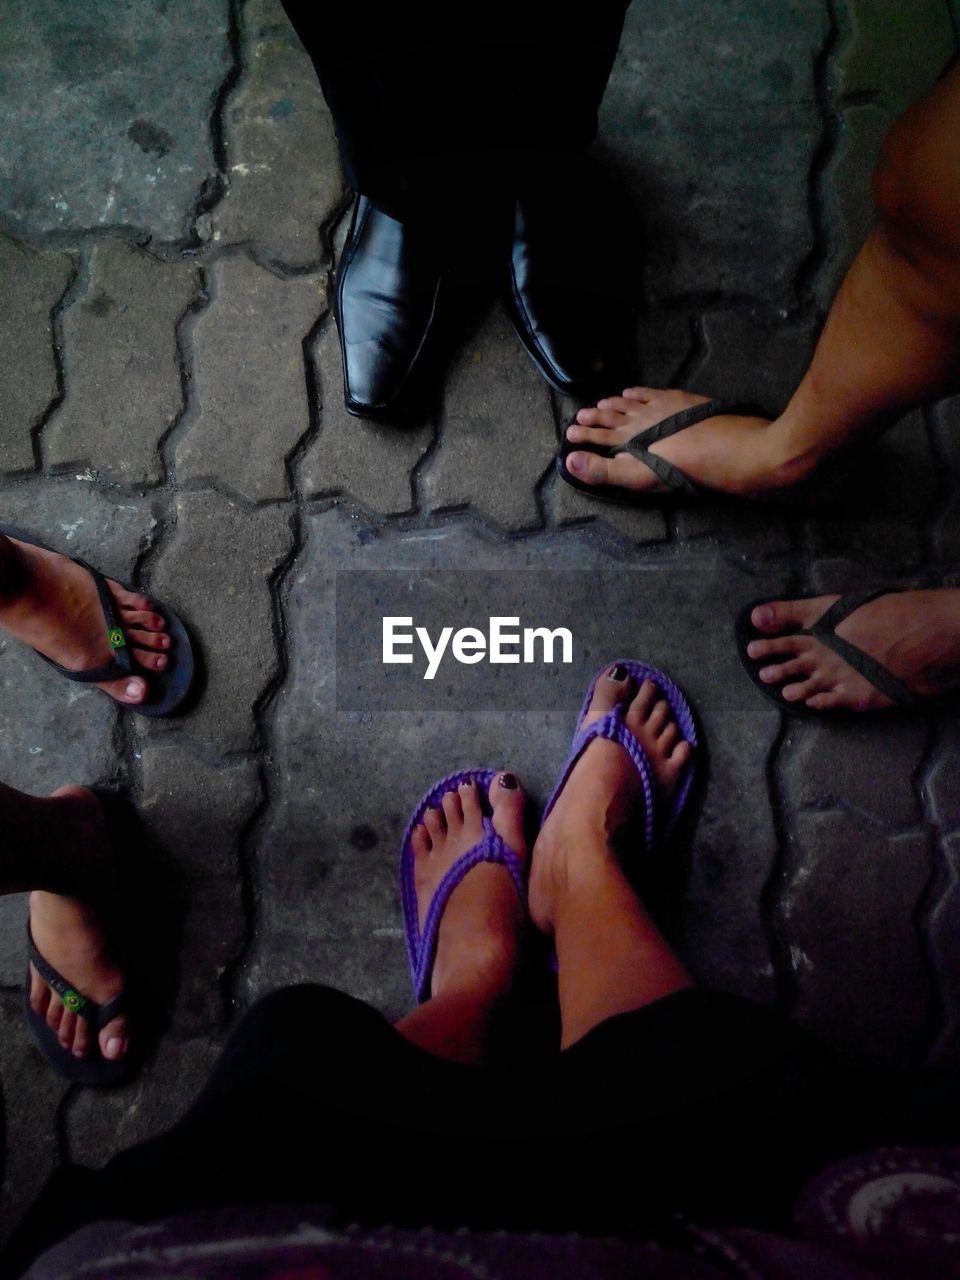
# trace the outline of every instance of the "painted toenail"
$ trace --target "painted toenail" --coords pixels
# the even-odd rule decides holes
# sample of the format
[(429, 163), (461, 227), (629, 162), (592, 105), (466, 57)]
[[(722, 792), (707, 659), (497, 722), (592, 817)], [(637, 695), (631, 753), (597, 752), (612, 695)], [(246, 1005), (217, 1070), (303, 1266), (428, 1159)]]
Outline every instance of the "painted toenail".
[(608, 673), (608, 679), (614, 682), (621, 683), (626, 679), (628, 672), (626, 668), (622, 665), (618, 664)]
[(503, 773), (500, 778), (500, 784), (502, 788), (514, 790), (518, 788), (518, 780), (512, 773)]

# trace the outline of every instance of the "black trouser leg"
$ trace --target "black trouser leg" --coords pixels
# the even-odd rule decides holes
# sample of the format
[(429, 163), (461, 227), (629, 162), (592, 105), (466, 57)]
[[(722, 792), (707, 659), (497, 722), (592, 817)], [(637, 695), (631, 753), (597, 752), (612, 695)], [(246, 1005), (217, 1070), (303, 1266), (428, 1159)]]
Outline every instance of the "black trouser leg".
[(470, 205), (494, 187), (510, 187), (546, 157), (582, 150), (596, 134), (598, 109), (620, 40), (627, 0), (596, 0), (571, 14), (566, 8), (532, 0), (481, 5), (472, 21), (460, 7), (433, 3), (409, 5), (377, 3), (325, 6), (314, 0), (282, 0), (315, 66), (336, 126), (348, 182), (391, 216), (402, 218), (426, 208), (440, 187)]

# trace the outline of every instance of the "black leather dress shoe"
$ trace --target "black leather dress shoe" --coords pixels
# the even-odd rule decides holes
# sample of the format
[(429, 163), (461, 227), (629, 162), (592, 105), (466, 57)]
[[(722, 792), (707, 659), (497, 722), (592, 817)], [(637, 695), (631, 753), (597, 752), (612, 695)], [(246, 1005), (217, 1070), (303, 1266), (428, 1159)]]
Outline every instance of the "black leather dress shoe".
[(577, 239), (562, 238), (547, 206), (540, 200), (528, 202), (521, 199), (516, 204), (508, 283), (504, 299), (519, 338), (545, 379), (559, 392), (579, 398), (611, 393), (614, 361), (610, 349), (610, 320), (604, 300), (591, 286), (588, 276), (577, 282)]
[(387, 216), (360, 194), (356, 201), (349, 235), (338, 269), (335, 310), (341, 345), (346, 408), (354, 415), (375, 417), (393, 415), (422, 360), (436, 309), (440, 283), (440, 259), (431, 236)]

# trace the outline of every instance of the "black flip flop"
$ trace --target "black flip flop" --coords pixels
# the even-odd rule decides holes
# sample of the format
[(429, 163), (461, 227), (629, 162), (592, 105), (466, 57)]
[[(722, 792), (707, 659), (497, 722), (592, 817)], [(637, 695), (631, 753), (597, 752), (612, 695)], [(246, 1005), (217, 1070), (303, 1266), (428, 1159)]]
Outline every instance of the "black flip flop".
[[(915, 694), (885, 667), (863, 650), (836, 634), (835, 628), (848, 616), (872, 600), (905, 589), (885, 587), (841, 596), (811, 627), (798, 629), (784, 634), (812, 636), (834, 651), (855, 670), (893, 701), (896, 708), (915, 709), (930, 701)], [(783, 711), (793, 715), (809, 717), (835, 716), (848, 709), (824, 712), (784, 699), (781, 687), (771, 686), (760, 680), (758, 673), (761, 667), (775, 662), (776, 658), (751, 659), (747, 652), (747, 645), (754, 639), (778, 639), (769, 633), (758, 630), (751, 621), (752, 610), (759, 605), (770, 603), (770, 597), (755, 600), (744, 606), (737, 617), (735, 627), (738, 656), (746, 673), (754, 685)], [(793, 600), (812, 599), (830, 593), (818, 592), (790, 596)], [(861, 714), (850, 710), (852, 716)]]
[(138, 1064), (129, 1049), (120, 1059), (110, 1060), (103, 1057), (99, 1043), (99, 1032), (109, 1023), (129, 1010), (126, 989), (105, 1005), (99, 1005), (76, 990), (38, 951), (28, 922), (27, 933), (29, 959), (41, 977), (60, 997), (65, 1007), (90, 1023), (93, 1034), (91, 1049), (86, 1057), (80, 1059), (61, 1045), (57, 1033), (48, 1025), (45, 1017), (36, 1013), (30, 1003), (30, 974), (28, 966), (25, 988), (25, 1013), (28, 1025), (45, 1057), (58, 1074), (71, 1081), (91, 1086), (112, 1087), (124, 1083), (132, 1077)]
[[(95, 584), (103, 613), (106, 631), (113, 654), (112, 660), (102, 666), (81, 671), (69, 670), (37, 650), (39, 656), (65, 678), (79, 683), (98, 683), (136, 676), (146, 679), (148, 688), (147, 698), (139, 704), (117, 703), (123, 708), (150, 717), (165, 717), (174, 714), (189, 695), (194, 675), (194, 656), (191, 641), (185, 625), (174, 612), (162, 604), (152, 603), (152, 609), (163, 617), (166, 624), (165, 633), (172, 641), (165, 653), (167, 664), (163, 671), (149, 671), (135, 662), (111, 592), (104, 576), (90, 564), (78, 557), (68, 557), (89, 572)], [(0, 534), (48, 551), (56, 550), (34, 536), (16, 528), (0, 525)], [(126, 590), (135, 590), (125, 584)]]
[[(573, 443), (564, 436), (560, 451), (556, 459), (556, 469), (561, 478), (572, 487), (597, 499), (626, 506), (641, 506), (671, 498), (678, 494), (694, 499), (723, 496), (721, 491), (708, 489), (698, 484), (672, 463), (659, 455), (649, 452), (649, 446), (710, 417), (735, 414), (772, 418), (776, 416), (755, 404), (711, 400), (683, 410), (638, 433), (621, 445), (604, 445), (592, 443)], [(574, 451), (590, 452), (605, 458), (612, 458), (622, 453), (629, 453), (650, 468), (667, 487), (666, 491), (639, 491), (616, 485), (592, 485), (580, 480), (567, 469), (566, 458)]]

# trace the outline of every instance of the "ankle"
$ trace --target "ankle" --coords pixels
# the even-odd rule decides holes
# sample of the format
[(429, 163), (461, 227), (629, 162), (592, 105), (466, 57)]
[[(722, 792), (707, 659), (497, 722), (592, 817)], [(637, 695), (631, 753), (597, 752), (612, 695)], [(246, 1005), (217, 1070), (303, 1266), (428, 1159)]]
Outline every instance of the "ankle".
[(774, 421), (762, 438), (762, 451), (761, 466), (764, 488), (773, 490), (795, 486), (811, 478), (822, 459), (823, 451), (814, 442), (809, 431), (790, 414), (789, 408), (782, 416)]
[(481, 946), (473, 949), (468, 957), (444, 959), (438, 956), (433, 969), (432, 994), (448, 996), (456, 994), (478, 1005), (494, 1004), (506, 996), (512, 987), (516, 956), (505, 954), (504, 950), (486, 949)]
[(534, 852), (533, 867), (536, 882), (531, 887), (531, 907), (535, 922), (541, 930), (555, 934), (561, 918), (571, 910), (577, 911), (584, 900), (592, 898), (612, 875), (622, 876), (609, 834), (601, 821), (593, 822), (582, 818), (555, 835), (546, 827), (538, 839)]

